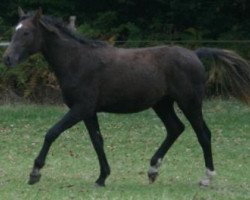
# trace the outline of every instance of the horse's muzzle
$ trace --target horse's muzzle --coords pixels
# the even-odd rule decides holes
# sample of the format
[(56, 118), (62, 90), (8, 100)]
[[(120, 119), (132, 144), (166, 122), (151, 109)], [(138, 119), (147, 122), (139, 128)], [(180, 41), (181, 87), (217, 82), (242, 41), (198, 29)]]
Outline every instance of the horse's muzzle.
[(8, 67), (12, 67), (18, 64), (18, 58), (13, 56), (5, 55), (3, 57), (3, 61), (6, 66)]

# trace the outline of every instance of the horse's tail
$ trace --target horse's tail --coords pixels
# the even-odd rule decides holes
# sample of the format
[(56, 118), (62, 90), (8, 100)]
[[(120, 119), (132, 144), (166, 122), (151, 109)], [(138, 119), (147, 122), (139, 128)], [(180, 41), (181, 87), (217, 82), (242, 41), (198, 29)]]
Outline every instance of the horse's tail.
[[(250, 104), (250, 66), (248, 62), (236, 53), (233, 51), (223, 49), (211, 48), (206, 48), (202, 47), (194, 51), (197, 55), (203, 62), (206, 65), (206, 61), (210, 61), (209, 67), (206, 66), (206, 69), (208, 76), (207, 82), (206, 86), (216, 83), (220, 88), (220, 90), (224, 91), (228, 94), (233, 96), (241, 101), (246, 102), (244, 103)], [(201, 58), (206, 58), (204, 60)]]

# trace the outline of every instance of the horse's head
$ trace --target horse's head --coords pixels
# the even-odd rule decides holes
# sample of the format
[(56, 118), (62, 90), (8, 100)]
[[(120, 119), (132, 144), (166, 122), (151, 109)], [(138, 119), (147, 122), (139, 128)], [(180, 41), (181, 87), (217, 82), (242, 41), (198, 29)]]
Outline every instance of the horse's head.
[(12, 39), (10, 44), (6, 50), (3, 56), (3, 59), (6, 66), (14, 66), (18, 64), (22, 61), (29, 57), (31, 55), (37, 53), (40, 49), (41, 51), (42, 37), (41, 32), (39, 29), (39, 22), (42, 15), (42, 10), (40, 9), (33, 15), (29, 15), (25, 14), (21, 8), (18, 9), (20, 18), (19, 22), (16, 26), (13, 34)]

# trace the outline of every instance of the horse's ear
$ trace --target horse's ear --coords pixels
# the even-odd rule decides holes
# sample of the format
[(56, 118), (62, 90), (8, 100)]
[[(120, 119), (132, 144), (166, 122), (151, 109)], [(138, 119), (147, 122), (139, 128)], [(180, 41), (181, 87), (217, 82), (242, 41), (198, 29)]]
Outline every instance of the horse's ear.
[(42, 9), (40, 6), (39, 9), (38, 9), (33, 17), (33, 23), (34, 21), (37, 25), (40, 20), (42, 16)]
[(57, 29), (51, 25), (47, 23), (42, 20), (39, 21), (39, 22), (42, 26), (44, 28), (48, 31), (52, 33), (59, 34)]
[(24, 16), (25, 14), (25, 13), (21, 7), (18, 7), (18, 14), (20, 18)]

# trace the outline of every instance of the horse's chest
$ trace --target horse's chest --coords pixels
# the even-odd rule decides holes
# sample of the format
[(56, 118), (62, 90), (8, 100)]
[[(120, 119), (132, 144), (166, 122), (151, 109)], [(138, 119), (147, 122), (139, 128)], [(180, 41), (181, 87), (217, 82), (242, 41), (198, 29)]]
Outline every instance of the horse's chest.
[(70, 107), (73, 105), (78, 104), (90, 104), (86, 102), (88, 102), (92, 101), (93, 97), (93, 90), (90, 88), (88, 88), (83, 85), (83, 86), (72, 87), (68, 87), (62, 88), (62, 92), (63, 98), (65, 103)]

